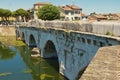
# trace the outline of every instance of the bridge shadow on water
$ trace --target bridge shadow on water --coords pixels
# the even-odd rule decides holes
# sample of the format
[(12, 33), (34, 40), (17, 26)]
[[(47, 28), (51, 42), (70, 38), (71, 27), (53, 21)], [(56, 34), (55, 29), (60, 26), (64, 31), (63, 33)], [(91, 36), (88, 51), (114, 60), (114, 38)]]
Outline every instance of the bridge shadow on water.
[(33, 80), (68, 80), (60, 74), (59, 73), (59, 67), (58, 58), (45, 59), (38, 57), (39, 58), (31, 57), (31, 48), (27, 47), (28, 46), (24, 46), (19, 48), (20, 54), (23, 59), (23, 60), (30, 70), (30, 74), (32, 75)]

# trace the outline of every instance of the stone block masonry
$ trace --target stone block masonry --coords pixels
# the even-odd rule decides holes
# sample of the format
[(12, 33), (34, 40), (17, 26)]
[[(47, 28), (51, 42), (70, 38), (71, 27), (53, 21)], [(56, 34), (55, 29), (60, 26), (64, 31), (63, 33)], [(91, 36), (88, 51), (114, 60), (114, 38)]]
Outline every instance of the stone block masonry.
[[(102, 47), (107, 46), (119, 45), (120, 43), (120, 37), (110, 36), (98, 34), (93, 33), (93, 23), (89, 23), (88, 25), (88, 22), (82, 24), (78, 22), (58, 22), (46, 21), (43, 21), (39, 22), (34, 22), (37, 23), (36, 26), (32, 23), (30, 21), (30, 23), (23, 26), (20, 26), (16, 28), (16, 36), (21, 38), (28, 46), (35, 46), (41, 50), (41, 57), (46, 58), (58, 57), (59, 65), (59, 72), (70, 80), (78, 80), (80, 76), (81, 70), (82, 70), (89, 65), (90, 61), (91, 61), (98, 50), (98, 49)], [(100, 63), (101, 65), (106, 64), (107, 64), (107, 62), (105, 63)], [(114, 59), (111, 58), (111, 61), (114, 61)], [(106, 76), (110, 74), (106, 73)], [(107, 55), (105, 54), (104, 56), (106, 57)], [(75, 29), (78, 28), (79, 28), (79, 30)], [(100, 25), (102, 26), (102, 22)], [(100, 57), (103, 59), (105, 58)], [(108, 68), (112, 69), (111, 67)], [(108, 53), (107, 53), (108, 55), (110, 54)], [(105, 68), (106, 70), (108, 69), (106, 68)], [(107, 50), (110, 51), (112, 50)], [(115, 53), (114, 50), (113, 52)], [(112, 73), (111, 71), (110, 73)], [(95, 80), (94, 78), (93, 80)], [(79, 31), (80, 30), (82, 31)], [(109, 61), (109, 58), (108, 59)], [(94, 66), (93, 67), (94, 69)], [(104, 66), (103, 67), (104, 69)]]
[(78, 80), (120, 80), (120, 46), (113, 46), (111, 47), (106, 47), (100, 48), (93, 59), (90, 63), (86, 70), (83, 74), (81, 78)]

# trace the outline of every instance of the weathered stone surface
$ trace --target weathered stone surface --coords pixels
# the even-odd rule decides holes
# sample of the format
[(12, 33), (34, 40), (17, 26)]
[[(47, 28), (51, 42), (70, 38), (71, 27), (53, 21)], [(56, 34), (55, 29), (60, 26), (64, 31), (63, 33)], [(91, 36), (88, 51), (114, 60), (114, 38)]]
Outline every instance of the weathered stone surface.
[(120, 78), (120, 74), (119, 76), (120, 72), (120, 56), (119, 58), (120, 54), (120, 46), (114, 46), (112, 47), (106, 47), (100, 48), (93, 59), (90, 63), (86, 70), (82, 76), (79, 80), (119, 80)]
[(21, 37), (17, 37), (19, 38), (16, 38), (16, 40), (22, 40)]
[(26, 26), (30, 27), (28, 26), (37, 27), (47, 27), (64, 29), (71, 30), (86, 32), (89, 32), (99, 34), (103, 34), (103, 35), (109, 32), (110, 34), (108, 35), (120, 36), (120, 30), (119, 32), (120, 28), (120, 21), (93, 21), (95, 22), (91, 21), (78, 21), (80, 22), (76, 21), (78, 22), (74, 21), (44, 21), (34, 20), (36, 21), (31, 21), (28, 23), (22, 25)]
[[(68, 23), (63, 22), (59, 22), (60, 25), (57, 25), (57, 22), (52, 22), (56, 24), (51, 24), (51, 22), (48, 22), (50, 23), (44, 22), (43, 22), (42, 26), (32, 27), (26, 27), (22, 26), (16, 29), (17, 33), (18, 36), (18, 32), (21, 37), (23, 32), (25, 36), (25, 43), (28, 45), (32, 45), (36, 44), (36, 45), (40, 50), (41, 48), (41, 57), (45, 58), (54, 56), (58, 56), (59, 64), (59, 71), (62, 75), (66, 76), (69, 80), (74, 80), (78, 79), (78, 78), (80, 71), (86, 67), (92, 59), (100, 47), (107, 46), (117, 45), (120, 44), (120, 37), (116, 37), (104, 35), (97, 34), (85, 32), (75, 31), (67, 29), (62, 29), (58, 26), (61, 26), (74, 28), (75, 25), (76, 27), (77, 22), (67, 22)], [(87, 28), (87, 31), (92, 30), (91, 26), (90, 28)], [(47, 46), (52, 44), (48, 42), (52, 42), (54, 46)], [(52, 26), (56, 26), (56, 29), (55, 27), (53, 28)], [(33, 36), (31, 39), (31, 35)], [(73, 25), (72, 23), (74, 23), (74, 25)], [(71, 23), (72, 25), (72, 27), (71, 27)], [(99, 63), (102, 64), (104, 63)], [(82, 28), (81, 26), (80, 28)], [(104, 64), (106, 64), (105, 62)], [(95, 78), (97, 78), (96, 76)], [(57, 28), (58, 27), (60, 28)]]
[(31, 56), (34, 57), (40, 57), (40, 50), (37, 48), (33, 48), (31, 52)]

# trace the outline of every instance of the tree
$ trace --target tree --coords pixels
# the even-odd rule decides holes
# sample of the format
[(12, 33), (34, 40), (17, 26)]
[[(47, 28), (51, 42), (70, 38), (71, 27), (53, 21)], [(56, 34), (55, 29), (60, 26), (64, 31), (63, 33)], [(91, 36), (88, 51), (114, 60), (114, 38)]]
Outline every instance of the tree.
[[(12, 13), (12, 16), (16, 17), (16, 20), (19, 21), (20, 20), (24, 22), (25, 20), (26, 22), (26, 18), (28, 18), (30, 14), (25, 10), (20, 8), (21, 9), (18, 9)], [(19, 18), (20, 16), (21, 18), (22, 19)]]
[(19, 21), (19, 15), (15, 12), (17, 11), (13, 11), (12, 14), (13, 18), (14, 16), (17, 22)]
[(92, 12), (94, 13), (90, 13), (90, 15), (96, 15), (96, 12)]
[(3, 20), (4, 20), (3, 15), (4, 17), (4, 12), (3, 14), (4, 10), (5, 9), (0, 8), (0, 16), (2, 19)]
[(10, 15), (11, 17), (12, 12), (10, 10), (6, 9), (4, 9), (3, 14), (4, 17), (6, 21), (9, 20)]
[(0, 8), (0, 16), (4, 22), (4, 17), (7, 22), (8, 19), (11, 15), (11, 11), (7, 9), (4, 9)]
[(39, 19), (46, 20), (53, 20), (61, 18), (60, 17), (60, 13), (57, 7), (52, 5), (48, 5), (46, 6), (45, 6), (41, 8), (39, 8), (37, 15)]

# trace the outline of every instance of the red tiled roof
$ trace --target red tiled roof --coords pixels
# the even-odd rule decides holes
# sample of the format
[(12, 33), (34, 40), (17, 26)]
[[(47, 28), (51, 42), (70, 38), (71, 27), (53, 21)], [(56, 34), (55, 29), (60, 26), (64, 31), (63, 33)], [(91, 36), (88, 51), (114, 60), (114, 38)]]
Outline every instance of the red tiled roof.
[(38, 2), (33, 5), (50, 5), (52, 3), (48, 2)]
[(120, 13), (115, 14), (119, 17), (120, 17)]
[(82, 16), (86, 16), (86, 14), (84, 13), (82, 13)]
[(75, 5), (65, 5), (67, 6), (74, 10), (76, 10), (77, 8), (77, 10), (81, 9), (79, 6)]
[(69, 7), (65, 6), (60, 6), (60, 8), (62, 8), (64, 10), (73, 10)]
[(65, 6), (60, 6), (60, 8), (62, 8), (64, 10), (79, 10), (83, 9), (75, 5), (67, 5)]

